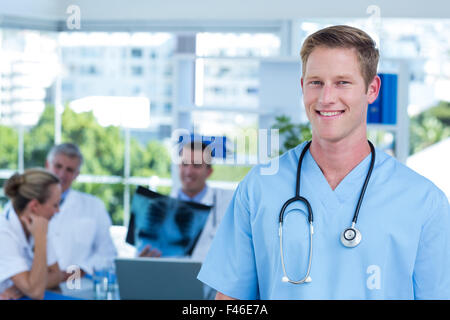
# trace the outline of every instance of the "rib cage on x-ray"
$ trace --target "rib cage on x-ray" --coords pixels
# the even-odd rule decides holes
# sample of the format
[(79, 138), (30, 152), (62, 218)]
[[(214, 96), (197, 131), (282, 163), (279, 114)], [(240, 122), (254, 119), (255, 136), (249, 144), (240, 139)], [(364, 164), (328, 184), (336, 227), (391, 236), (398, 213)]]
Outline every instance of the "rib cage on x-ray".
[(140, 252), (145, 245), (150, 244), (152, 248), (160, 250), (163, 256), (183, 256), (190, 255), (201, 232), (205, 224), (211, 208), (212, 207), (196, 203), (184, 201), (159, 194), (142, 187), (138, 187), (132, 202), (131, 219), (133, 223), (130, 223), (129, 229), (135, 229), (128, 231), (127, 242), (134, 244)]

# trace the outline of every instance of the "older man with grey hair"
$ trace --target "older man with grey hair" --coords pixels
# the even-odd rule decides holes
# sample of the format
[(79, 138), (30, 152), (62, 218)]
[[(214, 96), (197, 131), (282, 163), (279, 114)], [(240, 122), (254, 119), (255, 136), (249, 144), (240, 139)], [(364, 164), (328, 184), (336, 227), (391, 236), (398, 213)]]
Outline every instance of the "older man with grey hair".
[(73, 181), (78, 177), (83, 160), (83, 156), (76, 145), (69, 143), (64, 143), (53, 147), (48, 154), (46, 162), (46, 168), (60, 178), (62, 193), (59, 213), (55, 215), (49, 225), (49, 236), (53, 241), (59, 265), (62, 270), (66, 270), (70, 267), (77, 266), (81, 269), (82, 274), (92, 274), (94, 267), (108, 262), (112, 262), (117, 253), (109, 232), (111, 221), (110, 217), (102, 201), (94, 196), (71, 189)]

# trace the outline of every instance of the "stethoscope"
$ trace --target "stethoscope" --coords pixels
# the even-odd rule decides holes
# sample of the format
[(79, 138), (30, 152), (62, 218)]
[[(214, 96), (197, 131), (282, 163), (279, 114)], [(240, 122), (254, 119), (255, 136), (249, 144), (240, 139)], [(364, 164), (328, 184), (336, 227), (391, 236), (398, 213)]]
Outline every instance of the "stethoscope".
[[(282, 278), (282, 282), (289, 282), (295, 284), (300, 284), (310, 282), (312, 281), (310, 275), (312, 256), (312, 248), (314, 228), (313, 227), (313, 215), (312, 208), (308, 200), (300, 195), (300, 185), (301, 167), (304, 157), (311, 144), (310, 140), (303, 149), (299, 159), (296, 180), (296, 192), (294, 197), (286, 201), (283, 205), (279, 215), (279, 228), (280, 248), (281, 262), (284, 276)], [(306, 276), (300, 280), (296, 281), (290, 279), (287, 275), (284, 261), (283, 242), (283, 238), (282, 234), (283, 228), (283, 220), (285, 211), (288, 206), (296, 201), (300, 201), (306, 205), (308, 213), (309, 230), (310, 240), (308, 265), (307, 269)], [(361, 241), (362, 237), (360, 231), (355, 227), (363, 198), (375, 163), (375, 150), (373, 144), (368, 140), (371, 151), (371, 160), (368, 172), (360, 194), (353, 218), (351, 226), (343, 231), (340, 237), (340, 241), (345, 247), (352, 248), (357, 246)]]

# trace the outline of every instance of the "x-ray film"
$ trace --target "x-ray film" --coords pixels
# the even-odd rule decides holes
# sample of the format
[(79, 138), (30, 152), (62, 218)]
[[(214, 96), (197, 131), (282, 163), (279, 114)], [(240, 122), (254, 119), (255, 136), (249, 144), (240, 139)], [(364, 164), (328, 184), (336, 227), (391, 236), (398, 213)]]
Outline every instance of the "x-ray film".
[(147, 244), (162, 252), (162, 256), (187, 256), (191, 254), (200, 234), (204, 227), (210, 211), (212, 207), (197, 203), (184, 201), (157, 193), (143, 187), (138, 187), (132, 201), (130, 223), (127, 238), (127, 242), (136, 246), (139, 253)]

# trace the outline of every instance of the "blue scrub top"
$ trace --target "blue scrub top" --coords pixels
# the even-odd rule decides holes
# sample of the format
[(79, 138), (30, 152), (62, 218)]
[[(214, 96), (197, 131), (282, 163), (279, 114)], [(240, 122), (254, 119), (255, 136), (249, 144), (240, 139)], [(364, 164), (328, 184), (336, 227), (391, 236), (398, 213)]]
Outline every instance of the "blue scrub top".
[[(295, 183), (298, 160), (305, 142), (278, 158), (278, 172), (269, 176), (261, 174), (262, 165), (255, 166), (239, 185), (218, 230), (197, 279), (226, 295), (240, 299), (450, 299), (450, 212), (448, 200), (444, 193), (428, 180), (377, 148), (374, 168), (361, 207), (356, 227), (362, 232), (362, 242), (356, 248), (345, 248), (339, 240), (343, 230), (351, 225), (355, 209), (370, 163), (370, 154), (350, 172), (333, 191), (309, 151), (305, 155), (302, 166), (300, 195), (308, 199), (313, 209), (314, 221), (313, 250), (311, 272), (312, 282), (298, 285), (280, 281), (283, 277), (278, 234), (280, 208), (287, 200), (295, 195)], [(300, 203), (289, 205), (284, 216), (283, 239), (284, 256), (287, 274), (292, 280), (300, 280), (305, 276), (308, 262), (309, 236), (306, 208)]]

